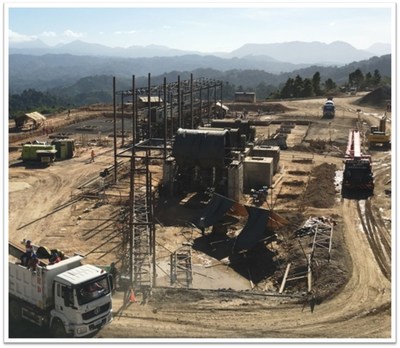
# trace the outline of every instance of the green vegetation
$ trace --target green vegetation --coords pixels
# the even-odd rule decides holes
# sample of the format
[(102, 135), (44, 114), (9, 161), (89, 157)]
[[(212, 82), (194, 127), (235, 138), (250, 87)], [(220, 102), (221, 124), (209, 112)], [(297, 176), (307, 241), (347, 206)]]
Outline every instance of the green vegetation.
[(36, 111), (41, 113), (46, 114), (54, 112), (59, 112), (63, 110), (69, 106), (69, 102), (66, 100), (59, 97), (53, 95), (48, 92), (44, 93), (33, 89), (24, 90), (21, 94), (14, 94), (10, 96), (9, 103), (9, 114), (11, 119), (29, 112)]
[[(305, 78), (303, 79), (299, 74), (294, 78), (288, 78), (283, 87), (278, 91), (270, 95), (275, 98), (299, 98), (319, 96), (337, 92), (337, 84), (329, 77), (321, 87), (320, 79), (320, 73), (316, 71), (312, 78), (313, 79)], [(359, 68), (348, 75), (348, 80), (342, 87), (346, 90), (354, 86), (358, 90), (363, 90), (376, 88), (382, 85), (382, 78), (378, 69), (375, 69), (373, 75), (369, 71), (365, 76)]]

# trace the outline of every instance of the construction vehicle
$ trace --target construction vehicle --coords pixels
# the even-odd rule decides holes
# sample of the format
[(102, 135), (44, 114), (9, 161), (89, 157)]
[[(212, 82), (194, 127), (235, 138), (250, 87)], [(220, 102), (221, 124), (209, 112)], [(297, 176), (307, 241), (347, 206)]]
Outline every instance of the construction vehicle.
[(323, 110), (323, 118), (334, 118), (335, 114), (335, 106), (333, 100), (330, 98), (328, 98), (328, 99), (324, 104), (322, 108)]
[(57, 151), (54, 145), (51, 145), (37, 142), (33, 144), (24, 144), (22, 148), (22, 153), (21, 155), (23, 162), (38, 162), (48, 164), (55, 161)]
[(374, 186), (371, 156), (363, 154), (361, 148), (361, 136), (359, 130), (350, 130), (349, 135), (348, 143), (345, 155), (343, 176), (342, 189), (345, 190), (357, 190), (373, 192)]
[[(83, 256), (76, 254), (70, 257), (65, 257), (60, 261), (54, 264), (43, 258), (41, 250), (46, 248), (33, 245), (34, 251), (38, 257), (39, 263), (31, 270), (19, 262), (26, 251), (15, 243), (9, 242), (9, 271), (9, 306), (10, 324), (21, 325), (21, 319), (27, 320), (41, 327), (48, 328), (53, 336), (58, 338), (75, 337), (83, 337), (95, 332), (112, 321), (112, 306), (111, 291), (113, 287), (112, 278), (104, 269), (88, 264), (82, 265)], [(14, 257), (18, 261), (12, 261)]]
[(389, 132), (386, 129), (386, 121), (387, 119), (386, 114), (380, 119), (379, 126), (372, 126), (371, 125), (370, 132), (367, 136), (368, 141), (369, 145), (369, 148), (373, 148), (379, 146), (383, 147), (384, 148), (389, 148), (391, 144), (391, 140)]

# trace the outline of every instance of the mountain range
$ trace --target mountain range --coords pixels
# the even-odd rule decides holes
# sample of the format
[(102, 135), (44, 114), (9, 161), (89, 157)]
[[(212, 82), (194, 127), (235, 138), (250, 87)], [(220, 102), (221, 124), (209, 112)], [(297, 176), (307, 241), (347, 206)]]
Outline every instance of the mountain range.
[(360, 60), (367, 59), (373, 56), (379, 56), (392, 53), (390, 44), (377, 43), (364, 50), (358, 49), (345, 42), (337, 41), (331, 43), (294, 41), (290, 42), (262, 44), (248, 43), (230, 52), (219, 52), (207, 53), (169, 48), (165, 46), (155, 45), (142, 46), (134, 45), (126, 48), (118, 47), (109, 47), (101, 44), (89, 43), (80, 40), (76, 40), (70, 43), (53, 46), (46, 45), (42, 40), (37, 40), (18, 43), (9, 43), (9, 54), (20, 54), (41, 56), (47, 54), (65, 54), (104, 57), (135, 58), (168, 57), (174, 57), (187, 55), (206, 56), (212, 56), (225, 59), (244, 58), (254, 61), (258, 57), (265, 61), (307, 65), (313, 64), (328, 65), (341, 65)]

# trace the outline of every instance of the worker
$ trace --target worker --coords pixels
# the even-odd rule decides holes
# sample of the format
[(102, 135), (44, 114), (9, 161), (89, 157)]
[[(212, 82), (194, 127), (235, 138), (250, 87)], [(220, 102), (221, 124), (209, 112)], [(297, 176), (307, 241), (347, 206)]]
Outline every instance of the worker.
[(25, 253), (20, 257), (21, 263), (23, 266), (27, 266), (33, 252), (33, 247), (30, 240), (26, 240), (25, 245)]
[(31, 270), (35, 273), (36, 271), (36, 267), (39, 262), (39, 259), (38, 259), (36, 254), (32, 251), (30, 256), (28, 260), (27, 267), (27, 268)]
[(52, 265), (61, 261), (61, 258), (57, 252), (53, 252), (50, 257), (49, 260), (50, 261), (49, 264)]
[(114, 294), (116, 290), (117, 286), (117, 277), (119, 272), (118, 271), (115, 265), (115, 262), (112, 262), (110, 265), (109, 273), (112, 277), (113, 281), (113, 285), (112, 292)]
[(91, 162), (94, 162), (95, 157), (95, 153), (93, 149), (92, 148), (91, 155)]

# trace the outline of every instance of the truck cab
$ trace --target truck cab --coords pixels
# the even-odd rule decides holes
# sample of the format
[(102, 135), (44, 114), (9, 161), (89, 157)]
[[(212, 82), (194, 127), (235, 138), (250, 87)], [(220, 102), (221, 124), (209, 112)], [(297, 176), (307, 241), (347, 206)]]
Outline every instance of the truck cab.
[(60, 274), (55, 278), (54, 285), (54, 308), (51, 312), (52, 319), (50, 326), (55, 332), (56, 337), (64, 336), (64, 330), (66, 335), (71, 335), (75, 337), (85, 336), (98, 330), (112, 321), (112, 306), (111, 297), (112, 281), (108, 274), (97, 267), (90, 265), (84, 265)]

